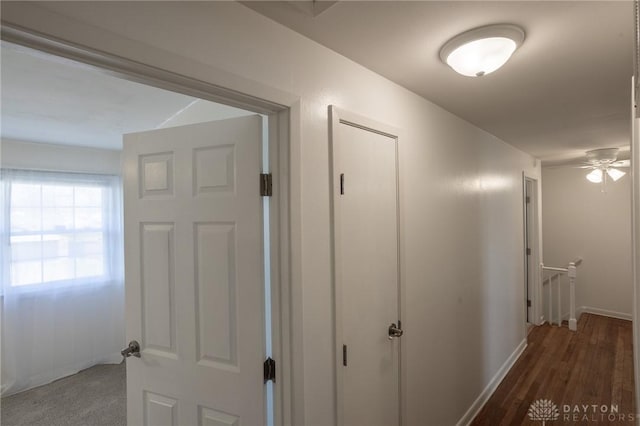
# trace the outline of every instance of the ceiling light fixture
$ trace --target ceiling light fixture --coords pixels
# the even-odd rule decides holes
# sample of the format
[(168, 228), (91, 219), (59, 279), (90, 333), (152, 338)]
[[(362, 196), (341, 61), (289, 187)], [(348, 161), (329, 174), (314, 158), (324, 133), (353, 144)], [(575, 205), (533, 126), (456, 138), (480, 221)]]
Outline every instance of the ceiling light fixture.
[(593, 183), (601, 183), (603, 180), (603, 173), (601, 169), (595, 169), (586, 175), (587, 180), (588, 180)]
[(618, 169), (614, 168), (607, 168), (606, 172), (614, 181), (614, 182), (618, 180), (626, 174), (626, 173)]
[(625, 168), (630, 166), (630, 160), (617, 160), (620, 148), (603, 148), (592, 150), (586, 152), (586, 162), (576, 167), (592, 169), (586, 176), (587, 180), (593, 183), (602, 183), (602, 192), (605, 192), (605, 186), (609, 177), (614, 183), (627, 174), (619, 168)]
[(525, 38), (525, 33), (520, 27), (509, 24), (498, 24), (476, 28), (458, 35), (447, 42), (440, 50), (440, 59), (460, 74), (471, 77), (480, 77), (495, 71), (504, 65), (515, 51), (523, 42)]

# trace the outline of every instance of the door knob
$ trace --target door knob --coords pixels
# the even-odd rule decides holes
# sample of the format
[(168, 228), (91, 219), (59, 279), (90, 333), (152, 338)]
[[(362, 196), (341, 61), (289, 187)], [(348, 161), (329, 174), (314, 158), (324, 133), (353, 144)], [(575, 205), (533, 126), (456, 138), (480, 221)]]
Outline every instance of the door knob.
[(127, 348), (123, 349), (121, 352), (122, 356), (125, 358), (132, 356), (140, 358), (141, 357), (140, 350), (140, 346), (138, 342), (134, 340), (131, 340)]
[(393, 338), (400, 337), (403, 335), (403, 330), (397, 326), (395, 325), (397, 324), (393, 323), (389, 326), (388, 331), (388, 336), (389, 340), (392, 340)]

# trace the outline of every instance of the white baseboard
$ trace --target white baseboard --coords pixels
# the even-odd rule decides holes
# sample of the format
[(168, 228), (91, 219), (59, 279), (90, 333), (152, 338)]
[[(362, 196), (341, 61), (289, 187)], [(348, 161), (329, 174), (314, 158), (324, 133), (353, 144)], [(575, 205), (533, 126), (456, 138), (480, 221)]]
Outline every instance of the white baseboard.
[(501, 382), (527, 347), (527, 339), (525, 338), (518, 346), (496, 373), (485, 388), (457, 423), (456, 426), (466, 426), (470, 424), (486, 403), (495, 391)]
[[(576, 307), (576, 319), (579, 319), (583, 313), (588, 313), (620, 319), (632, 321), (632, 315), (624, 313), (586, 306)], [(569, 321), (569, 313), (565, 313), (562, 317), (562, 321)]]
[(579, 318), (582, 313), (589, 313), (599, 315), (606, 316), (619, 319), (632, 321), (632, 314), (628, 313), (624, 313), (597, 308), (585, 306), (580, 306), (582, 307), (576, 308), (576, 317)]

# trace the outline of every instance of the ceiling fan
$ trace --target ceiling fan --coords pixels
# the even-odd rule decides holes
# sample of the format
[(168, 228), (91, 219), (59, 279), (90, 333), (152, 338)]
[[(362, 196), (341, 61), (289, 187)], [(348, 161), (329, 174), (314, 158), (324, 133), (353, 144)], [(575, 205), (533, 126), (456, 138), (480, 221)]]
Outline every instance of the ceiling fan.
[(586, 175), (588, 182), (599, 183), (605, 183), (609, 177), (615, 182), (627, 173), (619, 169), (631, 166), (631, 160), (618, 160), (618, 148), (604, 148), (600, 149), (596, 149), (586, 152), (587, 162), (581, 168), (592, 170)]
[(593, 183), (600, 183), (605, 184), (608, 178), (612, 179), (614, 182), (623, 177), (627, 173), (619, 169), (630, 167), (630, 160), (616, 160), (620, 149), (616, 148), (605, 148), (592, 150), (586, 152), (586, 161), (584, 164), (576, 167), (590, 169), (591, 171), (586, 175), (586, 179)]

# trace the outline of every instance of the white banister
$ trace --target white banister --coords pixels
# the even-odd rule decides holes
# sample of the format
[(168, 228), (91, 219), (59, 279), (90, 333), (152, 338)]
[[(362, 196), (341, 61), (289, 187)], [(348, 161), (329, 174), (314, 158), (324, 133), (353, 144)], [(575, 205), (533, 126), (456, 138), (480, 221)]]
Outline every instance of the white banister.
[[(570, 330), (575, 331), (577, 330), (577, 323), (575, 309), (575, 288), (577, 273), (576, 262), (570, 262), (568, 269), (569, 286), (570, 298), (570, 314), (568, 324)], [(578, 265), (582, 260), (580, 259)]]
[[(549, 284), (548, 289), (548, 301), (549, 299), (548, 308), (548, 320), (551, 325), (553, 324), (553, 284), (555, 279), (557, 287), (559, 284), (559, 277), (562, 271), (556, 272), (550, 275), (545, 279), (541, 280), (543, 281), (542, 286), (546, 282)], [(546, 267), (541, 266), (541, 271), (548, 270)], [(560, 324), (560, 322), (557, 323)]]
[(543, 270), (554, 271), (560, 272), (564, 272), (564, 273), (568, 272), (568, 268), (551, 267), (545, 266), (543, 264)]
[[(540, 265), (540, 284), (542, 288), (546, 282), (549, 285), (548, 290), (548, 323), (553, 326), (553, 285), (554, 279), (557, 287), (557, 298), (556, 302), (557, 306), (557, 325), (562, 326), (562, 312), (561, 289), (561, 276), (566, 274), (568, 278), (569, 290), (569, 313), (568, 326), (570, 330), (577, 331), (577, 323), (575, 305), (575, 288), (577, 276), (577, 266), (582, 263), (582, 258), (577, 258), (568, 264), (568, 268), (545, 266), (542, 262)], [(545, 279), (544, 274), (545, 270), (553, 273)]]
[(557, 299), (557, 308), (558, 322), (558, 326), (562, 326), (562, 317), (561, 290), (560, 274), (557, 274), (556, 277)]
[[(548, 293), (548, 321), (551, 326), (552, 324), (552, 291), (551, 278), (547, 281), (549, 282)], [(544, 285), (543, 274), (544, 276), (544, 266), (541, 262), (540, 270), (541, 268), (540, 279), (542, 288)]]

